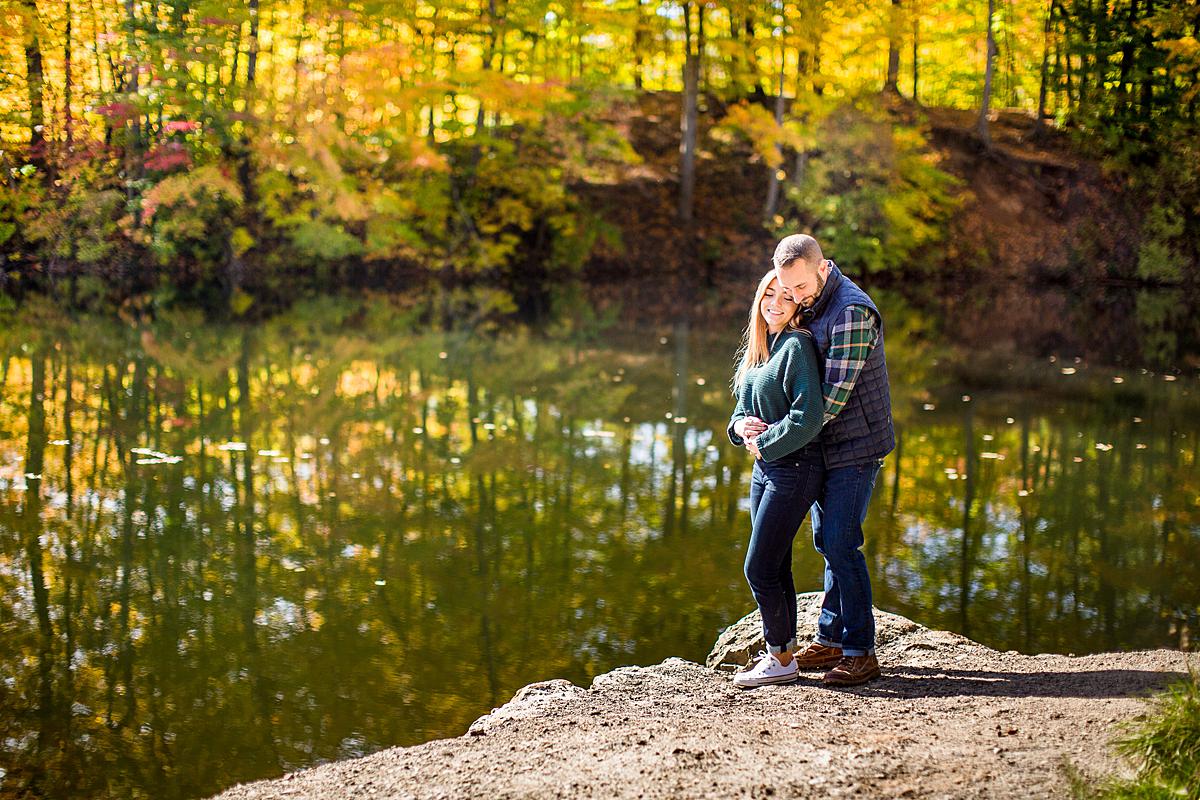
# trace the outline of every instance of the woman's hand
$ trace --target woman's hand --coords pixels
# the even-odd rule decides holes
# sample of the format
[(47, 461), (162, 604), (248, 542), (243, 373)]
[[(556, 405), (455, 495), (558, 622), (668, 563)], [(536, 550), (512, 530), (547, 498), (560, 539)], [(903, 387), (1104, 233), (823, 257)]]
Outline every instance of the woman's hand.
[(754, 455), (757, 460), (763, 460), (757, 444), (757, 435), (745, 438), (745, 448)]
[(752, 416), (748, 416), (737, 421), (734, 426), (734, 432), (739, 436), (747, 440), (756, 436), (766, 430), (768, 426), (762, 419)]

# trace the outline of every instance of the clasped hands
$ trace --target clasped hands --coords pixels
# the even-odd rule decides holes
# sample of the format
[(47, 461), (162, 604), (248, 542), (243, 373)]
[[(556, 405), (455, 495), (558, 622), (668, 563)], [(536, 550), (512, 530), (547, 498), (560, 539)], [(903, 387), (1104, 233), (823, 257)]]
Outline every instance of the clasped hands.
[(768, 424), (761, 419), (753, 416), (748, 416), (737, 421), (734, 426), (734, 432), (744, 440), (744, 447), (755, 456), (755, 458), (761, 460), (762, 456), (757, 445), (757, 437), (768, 428)]

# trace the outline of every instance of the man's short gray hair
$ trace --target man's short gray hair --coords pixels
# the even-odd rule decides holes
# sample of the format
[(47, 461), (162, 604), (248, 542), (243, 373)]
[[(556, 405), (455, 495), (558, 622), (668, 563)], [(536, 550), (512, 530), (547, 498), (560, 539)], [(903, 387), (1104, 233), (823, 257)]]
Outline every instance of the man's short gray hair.
[(824, 259), (822, 251), (817, 241), (812, 236), (805, 234), (793, 234), (782, 239), (778, 244), (773, 257), (773, 263), (776, 269), (782, 268), (797, 260), (801, 260), (806, 264), (813, 267), (819, 266)]

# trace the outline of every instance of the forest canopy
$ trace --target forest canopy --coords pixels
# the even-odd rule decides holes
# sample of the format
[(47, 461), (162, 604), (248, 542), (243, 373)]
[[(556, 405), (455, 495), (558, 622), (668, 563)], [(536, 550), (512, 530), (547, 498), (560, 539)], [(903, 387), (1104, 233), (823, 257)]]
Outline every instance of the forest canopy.
[(884, 144), (898, 154), (871, 183), (839, 186), (829, 160), (806, 172), (806, 182), (783, 183), (812, 157), (871, 148), (878, 127), (846, 119), (840, 109), (877, 107), (888, 94), (922, 106), (980, 110), (979, 137), (987, 146), (989, 114), (998, 108), (1025, 111), (1033, 129), (1069, 129), (1082, 147), (1145, 193), (1139, 277), (1176, 281), (1194, 274), (1200, 199), (1197, 104), (1200, 93), (1200, 7), (1191, 2), (1142, 0), (896, 0), (892, 2), (664, 3), (637, 0), (417, 2), (297, 0), (55, 0), (1, 0), (0, 146), (0, 298), (69, 282), (72, 298), (150, 290), (211, 307), (245, 311), (256, 297), (327, 285), (350, 264), (541, 282), (577, 268), (610, 229), (581, 196), (580, 186), (617, 180), (620, 168), (638, 160), (616, 107), (641, 93), (679, 93), (679, 118), (658, 121), (680, 140), (677, 219), (686, 224), (692, 213), (698, 106), (722, 109), (711, 135), (740, 136), (766, 176), (766, 222), (816, 224), (822, 214), (897, 229), (851, 240), (846, 247), (870, 269), (897, 269), (937, 233), (953, 204), (946, 176), (922, 165), (920, 141), (894, 130)]

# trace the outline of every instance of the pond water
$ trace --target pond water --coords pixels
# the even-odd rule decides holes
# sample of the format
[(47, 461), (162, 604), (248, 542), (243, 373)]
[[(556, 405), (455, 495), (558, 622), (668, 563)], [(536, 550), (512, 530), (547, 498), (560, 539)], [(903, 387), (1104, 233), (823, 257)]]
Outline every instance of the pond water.
[[(740, 570), (748, 529), (749, 458), (723, 436), (731, 404), (727, 383), (742, 316), (715, 312), (661, 326), (583, 313), (531, 329), (515, 325), (472, 333), (422, 322), (424, 309), (398, 298), (314, 302), (253, 328), (215, 327), (187, 314), (163, 315), (150, 325), (67, 317), (32, 308), (6, 320), (0, 340), (0, 796), (192, 798), (303, 766), (463, 733), (471, 722), (529, 682), (561, 677), (579, 683), (619, 665), (655, 663), (671, 655), (701, 661), (722, 628), (754, 607)], [(928, 314), (885, 296), (899, 448), (886, 461), (869, 511), (866, 552), (878, 606), (1005, 650), (1075, 653), (1154, 647), (1194, 648), (1200, 613), (1200, 380), (1171, 338), (1173, 369), (1025, 351), (1006, 342), (968, 347), (932, 330)], [(797, 585), (819, 590), (820, 560), (804, 541), (796, 547)]]

